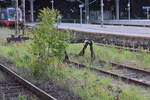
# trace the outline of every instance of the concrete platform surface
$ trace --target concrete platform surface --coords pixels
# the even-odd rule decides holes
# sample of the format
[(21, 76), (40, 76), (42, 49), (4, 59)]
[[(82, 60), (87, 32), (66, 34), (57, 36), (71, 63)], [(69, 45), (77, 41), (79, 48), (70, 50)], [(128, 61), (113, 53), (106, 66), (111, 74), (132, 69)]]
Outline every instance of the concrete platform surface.
[[(115, 25), (129, 25), (132, 26), (130, 25), (139, 26), (150, 26), (150, 20), (136, 20), (130, 19), (132, 20), (104, 20), (105, 25), (106, 24)], [(100, 21), (97, 21), (94, 23), (99, 22), (100, 24)]]
[(27, 27), (31, 27), (31, 28), (36, 26), (37, 25), (41, 23), (38, 22), (27, 22), (29, 23), (25, 23), (26, 28)]
[(102, 28), (101, 25), (85, 24), (80, 24), (64, 23), (60, 23), (62, 24), (58, 24), (58, 28), (61, 29), (66, 29), (76, 31), (91, 33), (103, 34), (116, 35), (136, 37), (149, 38), (150, 38), (150, 27), (145, 27), (129, 26), (120, 26), (108, 25), (104, 25)]

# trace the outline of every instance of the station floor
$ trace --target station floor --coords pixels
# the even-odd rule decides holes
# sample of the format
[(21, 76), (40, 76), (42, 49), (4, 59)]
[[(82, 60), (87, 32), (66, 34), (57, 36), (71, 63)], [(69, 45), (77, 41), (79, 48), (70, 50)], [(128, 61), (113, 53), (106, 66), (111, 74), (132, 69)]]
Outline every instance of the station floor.
[(90, 33), (104, 34), (119, 35), (128, 36), (135, 37), (150, 38), (150, 27), (130, 26), (124, 26), (108, 25), (104, 25), (102, 28), (101, 25), (85, 24), (80, 24), (64, 23), (60, 23), (62, 24), (58, 24), (57, 27), (60, 29), (65, 29), (77, 31)]

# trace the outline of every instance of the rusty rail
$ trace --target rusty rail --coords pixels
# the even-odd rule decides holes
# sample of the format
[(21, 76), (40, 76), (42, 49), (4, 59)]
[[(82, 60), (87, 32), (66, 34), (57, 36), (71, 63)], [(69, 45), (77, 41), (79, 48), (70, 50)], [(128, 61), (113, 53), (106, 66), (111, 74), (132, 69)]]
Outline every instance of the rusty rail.
[(1, 64), (0, 65), (0, 70), (1, 70), (11, 77), (13, 79), (26, 88), (32, 92), (36, 95), (37, 95), (37, 97), (41, 98), (43, 100), (58, 100), (56, 99), (50, 95), (39, 88), (34, 85), (28, 81), (24, 79), (18, 75), (14, 72), (10, 70), (10, 69), (5, 66)]
[(139, 68), (132, 67), (127, 65), (115, 63), (116, 62), (111, 62), (111, 64), (115, 66), (124, 68), (135, 71), (142, 73), (150, 74), (150, 71), (149, 71)]
[[(131, 78), (125, 77), (126, 76), (122, 76), (118, 74), (117, 74), (107, 71), (100, 69), (89, 67), (86, 66), (86, 65), (74, 62), (70, 61), (66, 62), (69, 64), (74, 64), (74, 65), (79, 67), (80, 68), (88, 68), (92, 71), (96, 72), (100, 72), (111, 76), (117, 78), (119, 78), (125, 81), (130, 82), (144, 86), (149, 87), (150, 85), (149, 83), (143, 82), (139, 80)], [(139, 69), (135, 69), (136, 71), (141, 71), (142, 73), (146, 73), (150, 74), (150, 72), (143, 70)], [(128, 68), (134, 70), (134, 69), (135, 68), (129, 68), (131, 67), (124, 66), (124, 68)], [(117, 65), (116, 63), (111, 63), (114, 65), (120, 66), (121, 68), (121, 65)]]

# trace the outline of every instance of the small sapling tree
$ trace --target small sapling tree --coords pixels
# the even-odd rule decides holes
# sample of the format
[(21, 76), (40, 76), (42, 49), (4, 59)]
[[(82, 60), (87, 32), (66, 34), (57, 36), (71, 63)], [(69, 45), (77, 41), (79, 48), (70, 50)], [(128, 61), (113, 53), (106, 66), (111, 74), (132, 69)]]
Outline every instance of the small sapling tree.
[(33, 75), (35, 76), (43, 74), (50, 68), (48, 67), (53, 67), (55, 62), (61, 62), (64, 57), (64, 53), (66, 48), (68, 44), (69, 36), (68, 32), (64, 31), (61, 31), (57, 29), (58, 28), (54, 26), (56, 22), (56, 18), (58, 15), (59, 14), (58, 11), (54, 10), (50, 10), (49, 8), (45, 8), (42, 10), (40, 10), (38, 18), (38, 20), (40, 23), (37, 27), (33, 28), (30, 32), (32, 39), (31, 47), (30, 48), (30, 52), (32, 55), (32, 67)]

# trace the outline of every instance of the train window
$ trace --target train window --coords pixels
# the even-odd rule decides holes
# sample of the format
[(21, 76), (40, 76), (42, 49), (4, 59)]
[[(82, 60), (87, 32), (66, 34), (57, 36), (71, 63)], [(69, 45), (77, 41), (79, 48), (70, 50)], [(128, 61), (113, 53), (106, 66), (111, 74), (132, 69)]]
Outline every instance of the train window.
[[(9, 16), (8, 14), (9, 18), (8, 16), (9, 20), (13, 20), (12, 21), (16, 19), (15, 16), (16, 18), (16, 10), (15, 9), (9, 9), (8, 12)], [(22, 14), (20, 9), (17, 10), (18, 12), (18, 20), (21, 21), (22, 19)]]
[(15, 18), (15, 10), (14, 9), (10, 9), (9, 12), (9, 18), (14, 20)]

